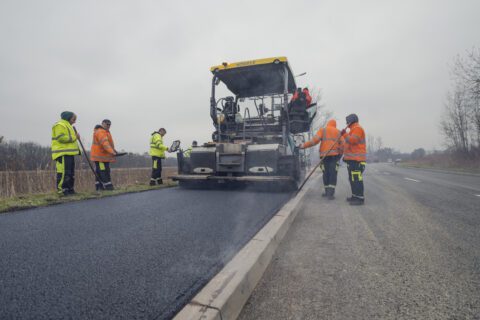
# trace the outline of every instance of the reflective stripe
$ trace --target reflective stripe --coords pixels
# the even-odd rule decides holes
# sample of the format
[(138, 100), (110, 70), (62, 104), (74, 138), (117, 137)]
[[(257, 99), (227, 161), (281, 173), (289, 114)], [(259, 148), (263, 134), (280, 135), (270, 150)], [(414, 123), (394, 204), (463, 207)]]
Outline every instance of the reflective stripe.
[(351, 180), (355, 182), (354, 177), (357, 176), (358, 181), (363, 181), (363, 179), (362, 172), (358, 170), (353, 171), (352, 169), (351, 174)]
[(79, 149), (64, 149), (62, 150), (56, 150), (51, 152), (53, 153), (57, 153), (66, 152), (70, 152), (79, 151)]
[(52, 136), (52, 140), (57, 140), (66, 134), (63, 133), (61, 134), (57, 135), (59, 136), (53, 137)]
[(93, 154), (90, 158), (94, 161), (109, 160), (115, 159), (114, 158), (113, 154), (112, 156), (97, 156), (99, 155), (93, 156)]
[(347, 157), (353, 157), (362, 156), (366, 156), (366, 154), (362, 153), (345, 153), (344, 156)]
[(156, 158), (153, 163), (153, 167), (154, 169), (158, 169), (158, 161)]
[(101, 171), (105, 171), (106, 167), (105, 169), (105, 163), (101, 162), (99, 162), (99, 168)]

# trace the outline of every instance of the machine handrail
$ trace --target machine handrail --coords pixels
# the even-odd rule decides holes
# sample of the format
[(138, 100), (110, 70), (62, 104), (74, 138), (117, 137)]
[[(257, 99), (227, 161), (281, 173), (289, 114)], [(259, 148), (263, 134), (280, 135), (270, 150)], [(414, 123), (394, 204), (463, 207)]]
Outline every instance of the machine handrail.
[(244, 111), (244, 115), (243, 119), (244, 117), (243, 126), (243, 140), (245, 140), (245, 136), (246, 122), (246, 115), (248, 110), (248, 119), (250, 120), (251, 117), (250, 114), (248, 107), (245, 107)]

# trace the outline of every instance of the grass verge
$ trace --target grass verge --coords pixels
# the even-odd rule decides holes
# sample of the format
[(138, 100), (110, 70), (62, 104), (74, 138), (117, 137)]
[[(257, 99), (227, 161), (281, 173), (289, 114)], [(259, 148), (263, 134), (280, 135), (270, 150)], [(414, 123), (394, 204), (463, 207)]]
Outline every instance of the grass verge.
[(176, 182), (168, 181), (164, 184), (159, 186), (152, 186), (140, 184), (124, 187), (120, 187), (111, 191), (105, 191), (99, 192), (95, 191), (89, 192), (79, 192), (74, 195), (68, 196), (60, 196), (54, 192), (45, 194), (39, 194), (25, 195), (16, 197), (0, 199), (0, 213), (8, 212), (47, 206), (90, 199), (96, 199), (118, 195), (129, 193), (133, 193), (154, 190), (176, 186)]
[(470, 167), (465, 168), (453, 166), (441, 166), (431, 165), (427, 163), (410, 163), (407, 162), (403, 163), (399, 163), (398, 166), (406, 168), (432, 169), (433, 170), (448, 172), (452, 172), (466, 174), (480, 174), (480, 169), (472, 168), (468, 168)]

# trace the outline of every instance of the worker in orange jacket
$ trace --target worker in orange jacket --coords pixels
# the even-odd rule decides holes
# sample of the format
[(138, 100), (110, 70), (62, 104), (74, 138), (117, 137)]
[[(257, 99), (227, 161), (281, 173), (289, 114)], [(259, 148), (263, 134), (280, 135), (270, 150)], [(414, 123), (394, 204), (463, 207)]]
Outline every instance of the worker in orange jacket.
[(111, 126), (111, 121), (107, 119), (103, 120), (101, 125), (97, 125), (94, 130), (93, 139), (90, 156), (90, 158), (95, 164), (97, 176), (95, 185), (97, 190), (113, 190), (114, 188), (111, 181), (110, 168), (110, 163), (115, 162), (115, 157), (117, 153), (115, 149), (113, 139), (109, 130)]
[(366, 144), (365, 133), (363, 129), (359, 124), (359, 120), (357, 114), (351, 114), (346, 117), (346, 122), (350, 132), (342, 131), (342, 135), (345, 140), (345, 147), (343, 160), (347, 163), (349, 181), (351, 186), (352, 196), (347, 198), (347, 201), (352, 205), (363, 205), (365, 200), (364, 195), (363, 173), (365, 169), (366, 161)]
[(304, 99), (305, 99), (306, 107), (307, 107), (311, 104), (312, 100), (312, 98), (307, 87), (302, 90), (299, 88), (295, 91), (290, 102), (291, 103), (292, 103), (301, 98)]
[(328, 197), (329, 200), (333, 200), (337, 182), (338, 162), (343, 151), (343, 138), (340, 131), (336, 127), (336, 121), (332, 119), (328, 121), (326, 128), (320, 128), (310, 141), (306, 142), (299, 147), (302, 149), (312, 147), (320, 142), (320, 147), (319, 149), (321, 161), (320, 167), (323, 172), (323, 181), (326, 192), (321, 195)]

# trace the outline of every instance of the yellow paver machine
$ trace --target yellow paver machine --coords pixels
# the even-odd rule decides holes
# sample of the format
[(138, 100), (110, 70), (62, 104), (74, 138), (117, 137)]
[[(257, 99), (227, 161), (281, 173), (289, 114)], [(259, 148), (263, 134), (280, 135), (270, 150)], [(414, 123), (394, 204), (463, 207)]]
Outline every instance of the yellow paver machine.
[[(295, 78), (285, 56), (233, 63), (226, 63), (210, 68), (213, 75), (211, 88), (210, 113), (215, 129), (212, 135), (212, 141), (193, 148), (187, 158), (182, 152), (178, 152), (178, 175), (171, 177), (183, 187), (193, 187), (245, 185), (260, 185), (289, 190), (296, 189), (304, 178), (308, 160), (303, 150), (299, 150), (295, 145), (305, 139), (305, 133), (309, 132), (316, 109), (301, 99), (289, 102), (290, 97), (297, 89)], [(222, 82), (232, 94), (220, 98), (216, 97), (216, 89)]]

